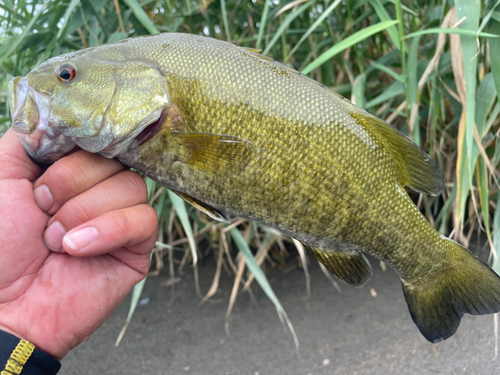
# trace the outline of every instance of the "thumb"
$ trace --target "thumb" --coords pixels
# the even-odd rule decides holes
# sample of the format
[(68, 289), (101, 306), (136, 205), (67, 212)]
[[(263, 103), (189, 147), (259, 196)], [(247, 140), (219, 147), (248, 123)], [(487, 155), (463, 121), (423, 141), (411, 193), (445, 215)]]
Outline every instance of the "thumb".
[(31, 181), (35, 180), (41, 173), (41, 169), (30, 159), (19, 141), (15, 132), (10, 128), (1, 139), (0, 137), (0, 179), (21, 179), (25, 178)]

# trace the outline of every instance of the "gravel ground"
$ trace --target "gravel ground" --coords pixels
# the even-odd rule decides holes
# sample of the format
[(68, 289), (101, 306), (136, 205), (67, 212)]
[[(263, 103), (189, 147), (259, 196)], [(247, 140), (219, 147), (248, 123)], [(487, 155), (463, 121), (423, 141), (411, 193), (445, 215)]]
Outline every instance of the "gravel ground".
[[(500, 359), (493, 360), (495, 342), (492, 316), (465, 316), (458, 331), (452, 338), (433, 347), (420, 334), (409, 315), (397, 275), (391, 270), (381, 271), (376, 260), (370, 259), (374, 269), (373, 278), (362, 288), (354, 288), (341, 283), (342, 293), (338, 293), (314, 260), (310, 266), (312, 295), (307, 299), (304, 274), (293, 259), (287, 262), (287, 270), (274, 270), (268, 273), (269, 280), (290, 318), (300, 341), (299, 354), (295, 353), (292, 336), (284, 330), (273, 305), (255, 282), (252, 288), (257, 304), (253, 302), (248, 293), (239, 295), (229, 323), (230, 337), (225, 332), (225, 315), (233, 282), (232, 277), (223, 272), (217, 295), (201, 308), (196, 307), (200, 300), (195, 291), (192, 270), (188, 268), (175, 287), (175, 295), (172, 302), (172, 288), (161, 285), (168, 280), (168, 271), (163, 269), (161, 276), (148, 278), (142, 295), (143, 305), (138, 307), (120, 347), (115, 347), (114, 343), (126, 319), (130, 301), (126, 300), (104, 326), (93, 335), (90, 340), (73, 351), (63, 361), (62, 375), (99, 374), (226, 374), (230, 375), (335, 374), (406, 375), (445, 374), (500, 374)], [(201, 292), (207, 292), (216, 268), (211, 260), (199, 266)]]

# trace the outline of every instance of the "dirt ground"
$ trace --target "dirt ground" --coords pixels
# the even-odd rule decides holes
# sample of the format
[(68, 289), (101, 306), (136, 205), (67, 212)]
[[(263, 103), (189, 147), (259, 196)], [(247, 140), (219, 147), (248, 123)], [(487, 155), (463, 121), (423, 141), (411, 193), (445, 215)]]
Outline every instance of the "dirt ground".
[[(477, 374), (481, 375), (500, 374), (500, 358), (494, 360), (495, 341), (492, 316), (465, 316), (458, 331), (452, 338), (433, 347), (420, 334), (409, 315), (397, 275), (390, 269), (382, 273), (377, 261), (370, 259), (375, 272), (372, 278), (363, 288), (354, 288), (339, 282), (343, 293), (338, 293), (313, 259), (310, 266), (311, 282), (311, 297), (307, 299), (304, 272), (296, 266), (293, 254), (285, 270), (274, 270), (267, 274), (271, 284), (293, 323), (300, 342), (299, 355), (295, 353), (292, 336), (284, 331), (274, 307), (255, 282), (252, 288), (258, 307), (247, 293), (239, 295), (230, 320), (230, 338), (225, 333), (225, 315), (233, 282), (232, 276), (223, 273), (218, 292), (215, 297), (201, 308), (196, 307), (200, 300), (195, 291), (192, 269), (187, 268), (179, 283), (175, 284), (175, 296), (172, 304), (172, 288), (160, 285), (168, 279), (168, 273), (165, 269), (160, 276), (148, 278), (141, 298), (145, 299), (137, 309), (126, 334), (118, 348), (114, 343), (125, 321), (131, 299), (126, 300), (103, 327), (96, 332), (89, 341), (71, 352), (63, 361), (62, 375), (98, 374), (184, 374), (197, 375), (206, 374), (249, 375), (366, 374), (375, 375)], [(202, 293), (209, 289), (215, 270), (212, 260), (198, 266)]]

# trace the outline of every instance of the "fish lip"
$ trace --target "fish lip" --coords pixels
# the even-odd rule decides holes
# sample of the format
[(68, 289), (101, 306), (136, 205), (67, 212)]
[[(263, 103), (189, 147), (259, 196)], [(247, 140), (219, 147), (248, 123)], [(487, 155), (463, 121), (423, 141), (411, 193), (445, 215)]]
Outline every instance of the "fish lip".
[(55, 136), (50, 136), (43, 130), (38, 130), (30, 134), (26, 134), (18, 133), (18, 139), (31, 159), (37, 163), (46, 164), (51, 164), (72, 151), (76, 146), (76, 145), (71, 138), (65, 136), (61, 133)]
[[(39, 163), (48, 164), (52, 163), (72, 150), (76, 146), (71, 138), (66, 137), (59, 131), (55, 130), (50, 122), (50, 114), (52, 98), (49, 94), (38, 91), (31, 86), (28, 81), (27, 76), (13, 78), (9, 83), (9, 103), (11, 107), (12, 127), (18, 134), (18, 138), (27, 153), (31, 159)], [(36, 106), (37, 115), (34, 117), (30, 111), (34, 112), (35, 108), (28, 106), (28, 103)]]
[[(43, 130), (52, 135), (54, 133), (49, 124), (49, 119), (52, 99), (49, 94), (38, 91), (29, 85), (26, 75), (22, 77), (16, 77), (9, 82), (9, 103), (11, 107), (11, 114), (14, 130), (19, 133), (30, 134), (39, 129)], [(28, 99), (34, 100), (38, 114), (37, 120), (36, 124), (28, 123), (21, 118), (26, 107)]]
[[(16, 88), (22, 88), (26, 89), (30, 87), (27, 83), (27, 80), (25, 76), (18, 76), (9, 81), (8, 87), (9, 105), (11, 112), (12, 119), (18, 114), (20, 106), (18, 104), (19, 98), (22, 96), (19, 94), (23, 94), (26, 99), (26, 90), (17, 90), (21, 92), (17, 93)], [(18, 81), (23, 81), (21, 83)]]

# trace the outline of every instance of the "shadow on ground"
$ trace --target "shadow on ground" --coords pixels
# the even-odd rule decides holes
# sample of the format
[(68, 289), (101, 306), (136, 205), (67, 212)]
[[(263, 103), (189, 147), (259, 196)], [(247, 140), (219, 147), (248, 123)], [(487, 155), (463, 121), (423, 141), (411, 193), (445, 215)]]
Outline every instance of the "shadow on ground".
[[(342, 293), (338, 293), (314, 260), (310, 267), (312, 296), (307, 299), (304, 272), (291, 261), (287, 262), (288, 271), (274, 270), (268, 274), (269, 280), (293, 324), (300, 341), (300, 352), (297, 358), (290, 334), (284, 331), (274, 307), (255, 282), (252, 287), (258, 307), (246, 293), (239, 295), (230, 322), (231, 338), (225, 334), (225, 315), (233, 282), (232, 276), (222, 273), (218, 294), (201, 308), (196, 307), (200, 300), (195, 291), (192, 269), (187, 269), (180, 282), (175, 285), (175, 297), (171, 305), (172, 288), (160, 285), (169, 279), (167, 269), (158, 277), (149, 277), (141, 298), (149, 298), (149, 303), (138, 307), (126, 334), (118, 348), (114, 343), (126, 319), (130, 300), (126, 300), (104, 326), (93, 335), (90, 340), (73, 351), (63, 360), (61, 375), (99, 374), (179, 374), (278, 375), (337, 374), (423, 375), (430, 374), (500, 374), (500, 358), (493, 361), (495, 341), (492, 316), (465, 316), (458, 331), (452, 338), (433, 347), (422, 337), (412, 321), (406, 306), (398, 277), (392, 270), (382, 272), (376, 260), (370, 259), (374, 269), (373, 278), (362, 288), (358, 289), (341, 283)], [(211, 284), (215, 267), (211, 260), (199, 267), (201, 290), (205, 293)]]

